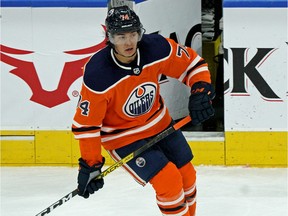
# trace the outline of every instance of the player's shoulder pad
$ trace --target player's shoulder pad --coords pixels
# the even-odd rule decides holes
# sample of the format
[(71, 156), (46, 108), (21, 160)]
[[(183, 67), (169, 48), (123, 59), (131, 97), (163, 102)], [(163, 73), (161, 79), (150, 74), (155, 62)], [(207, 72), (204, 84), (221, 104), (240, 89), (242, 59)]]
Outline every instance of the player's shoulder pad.
[(143, 64), (147, 64), (155, 61), (160, 60), (168, 56), (170, 56), (169, 55), (171, 51), (171, 47), (167, 39), (164, 37), (158, 34), (144, 34), (139, 45), (141, 56), (141, 60), (146, 62)]
[(110, 53), (111, 47), (107, 46), (92, 56), (85, 66), (85, 72), (84, 70), (83, 80), (84, 84), (92, 90), (94, 91), (101, 92), (105, 91), (107, 89), (118, 81), (126, 75), (122, 73), (115, 73), (115, 67), (114, 69), (111, 62), (112, 60)]

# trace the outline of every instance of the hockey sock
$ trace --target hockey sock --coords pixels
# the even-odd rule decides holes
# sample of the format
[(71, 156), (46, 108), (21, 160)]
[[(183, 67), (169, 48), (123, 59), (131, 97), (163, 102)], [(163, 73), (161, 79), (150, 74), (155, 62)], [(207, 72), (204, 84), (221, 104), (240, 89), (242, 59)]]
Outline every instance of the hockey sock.
[(188, 203), (190, 216), (194, 216), (196, 211), (196, 172), (192, 164), (190, 162), (188, 163), (179, 169), (183, 179), (183, 185), (186, 202)]
[(188, 205), (185, 198), (184, 193), (182, 180), (182, 176), (177, 168), (173, 163), (169, 162), (161, 171), (150, 180), (150, 182), (156, 192), (156, 196), (157, 204), (160, 210), (164, 216), (168, 215), (171, 216), (190, 216), (188, 209), (189, 209)]

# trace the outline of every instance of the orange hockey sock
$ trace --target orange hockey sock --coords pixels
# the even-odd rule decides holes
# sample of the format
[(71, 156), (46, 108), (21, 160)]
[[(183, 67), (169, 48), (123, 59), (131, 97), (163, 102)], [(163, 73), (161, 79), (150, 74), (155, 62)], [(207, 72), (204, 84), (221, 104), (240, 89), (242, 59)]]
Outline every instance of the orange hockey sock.
[(169, 162), (159, 173), (150, 180), (150, 182), (156, 192), (156, 196), (157, 204), (159, 208), (163, 215), (172, 216), (190, 216), (189, 209), (188, 205), (186, 201), (183, 188), (182, 177), (178, 169), (173, 163)]
[(196, 211), (196, 172), (192, 164), (190, 162), (188, 163), (179, 169), (183, 179), (183, 187), (186, 200), (187, 204), (188, 202), (190, 216), (194, 216)]

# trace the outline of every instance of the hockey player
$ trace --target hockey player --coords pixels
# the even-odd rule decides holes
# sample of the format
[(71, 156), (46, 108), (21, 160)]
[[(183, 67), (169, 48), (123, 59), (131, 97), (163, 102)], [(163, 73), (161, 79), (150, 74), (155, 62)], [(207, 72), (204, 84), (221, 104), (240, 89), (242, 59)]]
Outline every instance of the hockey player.
[[(104, 186), (104, 179), (91, 180), (91, 177), (100, 173), (106, 159), (101, 156), (101, 145), (105, 148), (113, 159), (117, 161), (144, 145), (153, 137), (164, 130), (173, 123), (166, 106), (159, 93), (159, 87), (158, 78), (163, 74), (177, 79), (191, 88), (191, 95), (189, 99), (189, 111), (192, 118), (192, 124), (196, 125), (208, 119), (214, 112), (211, 102), (215, 94), (210, 80), (210, 74), (206, 63), (194, 50), (176, 43), (172, 40), (156, 34), (148, 35), (143, 28), (138, 16), (127, 5), (109, 9), (106, 20), (108, 42), (107, 46), (92, 56), (84, 68), (83, 83), (79, 100), (72, 127), (75, 138), (79, 140), (81, 156), (79, 160), (78, 187), (78, 194), (86, 198)], [(176, 131), (137, 157), (122, 166), (139, 184), (144, 185), (149, 182), (155, 190), (157, 204), (163, 215), (176, 216), (195, 216), (196, 200), (196, 172), (191, 162), (193, 156), (190, 148), (181, 131)]]

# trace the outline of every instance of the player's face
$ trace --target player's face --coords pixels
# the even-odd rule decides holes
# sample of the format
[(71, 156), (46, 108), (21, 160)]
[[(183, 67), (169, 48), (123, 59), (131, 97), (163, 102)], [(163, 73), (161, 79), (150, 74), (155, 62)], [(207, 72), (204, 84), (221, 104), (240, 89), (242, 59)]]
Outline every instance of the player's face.
[(139, 38), (139, 34), (135, 31), (134, 32), (120, 33), (113, 35), (113, 44), (116, 45), (121, 45), (134, 44), (138, 42)]
[(117, 52), (122, 55), (126, 57), (129, 57), (135, 54), (137, 48), (137, 44), (139, 39), (139, 34), (136, 32), (129, 32), (125, 33), (122, 33), (113, 35), (113, 39), (112, 43), (113, 43)]

